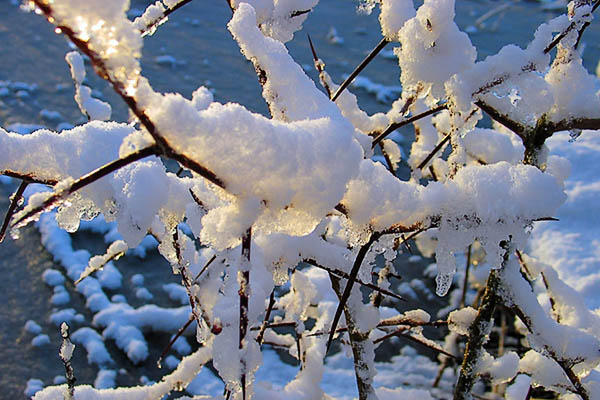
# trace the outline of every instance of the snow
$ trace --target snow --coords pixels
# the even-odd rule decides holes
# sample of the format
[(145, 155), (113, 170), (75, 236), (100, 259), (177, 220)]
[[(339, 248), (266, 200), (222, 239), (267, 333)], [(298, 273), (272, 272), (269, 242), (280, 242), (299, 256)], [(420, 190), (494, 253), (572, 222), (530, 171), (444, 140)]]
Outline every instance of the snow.
[(576, 142), (569, 144), (567, 132), (556, 134), (548, 141), (550, 152), (570, 160), (571, 173), (565, 184), (568, 199), (553, 216), (559, 219), (560, 223), (546, 222), (536, 224), (531, 241), (531, 255), (536, 257), (540, 261), (553, 267), (567, 284), (578, 290), (585, 302), (586, 306), (592, 309), (600, 308), (600, 298), (597, 294), (597, 289), (600, 285), (599, 260), (597, 249), (600, 242), (597, 227), (600, 222), (596, 202), (600, 188), (600, 184), (594, 172), (597, 161), (596, 153), (600, 148), (600, 139), (595, 132), (585, 130)]
[(117, 385), (115, 383), (116, 375), (116, 371), (112, 370), (104, 369), (98, 370), (98, 374), (94, 382), (94, 387), (98, 389), (104, 389), (113, 388)]
[(25, 323), (24, 328), (27, 332), (34, 334), (38, 334), (41, 333), (42, 329), (41, 326), (34, 321), (33, 320), (29, 320)]
[(75, 344), (79, 344), (86, 349), (88, 364), (95, 364), (99, 366), (103, 366), (114, 363), (112, 358), (105, 347), (103, 337), (94, 330), (87, 327), (82, 327), (75, 331), (71, 335), (71, 339)]
[(65, 281), (65, 280), (64, 276), (60, 273), (60, 271), (53, 269), (47, 269), (42, 273), (42, 278), (47, 285), (52, 286), (56, 286), (63, 285)]
[(34, 396), (37, 392), (41, 391), (44, 387), (43, 381), (39, 379), (32, 378), (27, 381), (27, 385), (25, 391), (24, 389), (24, 394), (29, 397), (30, 397)]
[(468, 335), (468, 329), (474, 320), (477, 314), (477, 310), (471, 307), (467, 307), (451, 312), (448, 316), (449, 325), (449, 329), (453, 332), (455, 332), (461, 335)]
[(64, 286), (60, 285), (54, 287), (54, 293), (50, 300), (53, 305), (57, 306), (61, 306), (69, 303), (70, 301), (70, 296), (68, 292), (65, 288)]
[(36, 336), (31, 340), (31, 345), (35, 347), (40, 347), (46, 345), (50, 343), (50, 339), (48, 335), (44, 334), (40, 334)]
[(507, 400), (525, 400), (530, 389), (531, 382), (531, 378), (524, 374), (519, 374), (515, 379), (514, 383), (507, 387), (506, 392), (506, 396)]

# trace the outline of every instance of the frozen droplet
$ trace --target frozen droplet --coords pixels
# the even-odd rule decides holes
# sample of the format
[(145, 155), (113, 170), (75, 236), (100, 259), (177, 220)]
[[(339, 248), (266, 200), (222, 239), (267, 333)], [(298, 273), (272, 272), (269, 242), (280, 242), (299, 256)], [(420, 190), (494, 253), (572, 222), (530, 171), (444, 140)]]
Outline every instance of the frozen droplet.
[(439, 273), (436, 277), (436, 294), (441, 297), (446, 295), (450, 287), (452, 282), (453, 274), (447, 274)]

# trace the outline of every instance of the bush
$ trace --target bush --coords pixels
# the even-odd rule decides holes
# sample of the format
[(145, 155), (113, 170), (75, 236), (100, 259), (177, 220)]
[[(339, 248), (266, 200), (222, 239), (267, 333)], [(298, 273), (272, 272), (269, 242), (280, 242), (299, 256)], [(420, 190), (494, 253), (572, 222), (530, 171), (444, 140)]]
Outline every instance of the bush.
[[(254, 65), (271, 117), (265, 117), (235, 103), (219, 104), (205, 86), (195, 90), (190, 100), (178, 93), (158, 93), (142, 73), (140, 62), (143, 40), (190, 0), (158, 0), (133, 22), (127, 18), (127, 0), (97, 2), (32, 0), (27, 6), (46, 17), (77, 49), (66, 56), (76, 88), (75, 100), (88, 122), (58, 134), (43, 128), (25, 136), (0, 130), (2, 174), (23, 181), (12, 200), (3, 232), (37, 220), (45, 243), (84, 296), (102, 333), (83, 327), (64, 339), (86, 347), (89, 361), (102, 368), (113, 362), (103, 342), (111, 338), (135, 364), (149, 357), (143, 331), (194, 330), (200, 347), (181, 361), (166, 359), (175, 370), (149, 386), (103, 390), (114, 385), (115, 373), (101, 368), (95, 387), (66, 385), (44, 388), (35, 398), (159, 398), (187, 387), (209, 363), (225, 384), (225, 399), (329, 399), (320, 384), (324, 377), (335, 384), (335, 370), (343, 370), (343, 352), (335, 353), (329, 346), (337, 343), (351, 355), (359, 400), (413, 397), (470, 398), (477, 380), (484, 378), (476, 393), (497, 393), (512, 399), (529, 397), (533, 389), (590, 399), (599, 396), (597, 367), (600, 362), (600, 320), (577, 291), (567, 284), (562, 266), (548, 265), (547, 248), (562, 240), (550, 229), (535, 234), (533, 247), (527, 244), (533, 224), (551, 219), (567, 199), (565, 181), (569, 173), (569, 161), (548, 151), (550, 142), (570, 131), (572, 142), (585, 130), (600, 129), (599, 80), (584, 69), (578, 45), (600, 1), (572, 0), (566, 13), (540, 26), (525, 50), (511, 44), (480, 62), (468, 35), (457, 28), (453, 0), (427, 0), (417, 9), (410, 0), (363, 1), (361, 6), (367, 13), (379, 5), (382, 40), (364, 62), (364, 66), (386, 46), (401, 43), (394, 51), (400, 65), (402, 90), (387, 113), (366, 114), (346, 87), (362, 68), (338, 86), (312, 48), (322, 90), (310, 80), (284, 47), (317, 5), (318, 0), (228, 2), (233, 15), (227, 26), (246, 58)], [(130, 250), (141, 252), (155, 244), (183, 285), (164, 286), (171, 296), (188, 302), (188, 306), (168, 310), (151, 304), (136, 309), (103, 291), (122, 283), (111, 262)], [(436, 254), (436, 294), (447, 295), (457, 272), (457, 259), (464, 261), (448, 304), (435, 321), (422, 309), (397, 312), (398, 295), (392, 290), (393, 262), (413, 239), (423, 255)], [(109, 122), (112, 106), (96, 97), (87, 85), (83, 54), (128, 106), (132, 124)], [(113, 238), (105, 254), (90, 258), (74, 251), (66, 234), (91, 225)], [(376, 347), (402, 336), (439, 354), (437, 365), (405, 349), (375, 366)], [(411, 178), (398, 179), (402, 151), (390, 134), (410, 124), (416, 133), (407, 161)], [(299, 362), (300, 370), (287, 378), (288, 368), (267, 348), (283, 348)], [(29, 190), (25, 208), (17, 205), (32, 183), (50, 186), (52, 190)], [(423, 335), (441, 330), (450, 328), (443, 345)], [(139, 277), (132, 280), (139, 299), (151, 298)], [(262, 362), (272, 365), (267, 384), (256, 377)], [(78, 319), (74, 311), (62, 310), (55, 323)], [(422, 371), (406, 366), (410, 359), (425, 363)], [(588, 131), (581, 138), (591, 149), (596, 141)], [(493, 122), (493, 129), (480, 127), (485, 113)], [(177, 163), (176, 174), (165, 167), (167, 161)], [(175, 336), (173, 346), (185, 347)], [(164, 57), (156, 62), (175, 63)]]

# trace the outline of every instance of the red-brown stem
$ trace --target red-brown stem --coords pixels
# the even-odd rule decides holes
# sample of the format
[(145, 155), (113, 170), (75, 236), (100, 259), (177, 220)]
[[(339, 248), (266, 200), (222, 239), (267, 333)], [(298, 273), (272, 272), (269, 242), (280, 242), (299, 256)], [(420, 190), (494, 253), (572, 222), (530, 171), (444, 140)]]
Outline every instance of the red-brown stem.
[[(239, 292), (238, 292), (240, 300), (239, 317), (239, 350), (243, 350), (248, 327), (248, 317), (250, 273), (251, 239), (251, 228), (248, 229), (242, 238), (242, 257), (244, 265), (241, 269), (238, 277), (239, 281)], [(242, 399), (246, 400), (246, 362), (245, 357), (241, 355), (240, 360), (242, 367), (241, 381), (242, 393)]]
[(0, 231), (0, 244), (4, 240), (7, 229), (9, 225), (10, 220), (12, 216), (16, 210), (25, 190), (30, 183), (24, 179), (19, 186), (17, 190), (13, 195), (8, 209)]

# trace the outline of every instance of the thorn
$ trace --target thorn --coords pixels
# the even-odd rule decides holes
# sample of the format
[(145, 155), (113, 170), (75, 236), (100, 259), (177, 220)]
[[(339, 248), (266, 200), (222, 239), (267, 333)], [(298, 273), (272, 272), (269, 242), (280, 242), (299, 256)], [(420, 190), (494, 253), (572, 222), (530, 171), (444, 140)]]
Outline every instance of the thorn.
[(315, 50), (313, 43), (311, 39), (310, 34), (307, 33), (307, 36), (311, 50), (313, 56), (313, 60), (316, 62), (317, 62), (319, 58), (318, 57)]
[(342, 83), (338, 88), (331, 98), (332, 101), (335, 101), (339, 96), (350, 84), (360, 73), (376, 56), (390, 41), (384, 37), (375, 47), (355, 69)]

